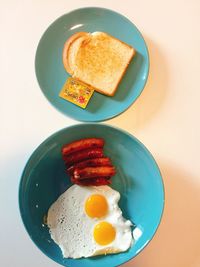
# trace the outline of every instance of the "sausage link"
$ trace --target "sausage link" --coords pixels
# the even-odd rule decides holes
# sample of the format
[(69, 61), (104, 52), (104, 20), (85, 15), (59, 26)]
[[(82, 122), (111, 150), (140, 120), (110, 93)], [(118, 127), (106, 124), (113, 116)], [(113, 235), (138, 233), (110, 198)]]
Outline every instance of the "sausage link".
[(101, 166), (99, 167), (87, 167), (82, 169), (78, 169), (78, 168), (74, 170), (74, 178), (77, 179), (83, 179), (99, 177), (106, 177), (115, 175), (116, 172), (114, 167), (112, 166)]
[(111, 184), (111, 182), (110, 177), (98, 177), (90, 179), (86, 179), (82, 180), (76, 179), (73, 177), (71, 177), (71, 182), (79, 185), (86, 186), (96, 186), (107, 185)]
[(94, 159), (85, 160), (73, 165), (67, 169), (67, 171), (71, 176), (76, 168), (81, 169), (86, 167), (90, 167), (105, 166), (112, 166), (112, 164), (110, 158), (106, 157), (101, 157), (103, 158), (92, 158)]
[(76, 152), (68, 156), (65, 156), (64, 154), (63, 158), (67, 167), (69, 167), (75, 164), (84, 160), (95, 158), (100, 158), (104, 156), (103, 153), (103, 149), (101, 148), (89, 148), (91, 149), (86, 149), (82, 151), (78, 152)]
[(67, 156), (75, 152), (90, 148), (102, 148), (104, 145), (104, 140), (101, 138), (86, 138), (64, 145), (62, 148), (62, 154), (66, 156)]

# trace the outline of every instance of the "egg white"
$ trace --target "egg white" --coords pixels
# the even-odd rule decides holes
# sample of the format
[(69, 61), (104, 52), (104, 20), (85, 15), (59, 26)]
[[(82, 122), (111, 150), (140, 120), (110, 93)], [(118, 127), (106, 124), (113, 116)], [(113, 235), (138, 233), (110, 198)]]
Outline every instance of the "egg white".
[[(49, 209), (47, 219), (47, 224), (50, 230), (51, 237), (60, 248), (64, 258), (75, 258), (88, 257), (101, 254), (114, 253), (125, 251), (132, 245), (133, 241), (131, 226), (132, 224), (130, 220), (127, 220), (122, 217), (122, 212), (118, 205), (118, 202), (120, 198), (120, 193), (107, 186), (85, 186), (73, 185), (67, 190), (53, 203)], [(106, 198), (108, 205), (108, 213), (103, 217), (99, 219), (95, 218), (90, 218), (85, 212), (85, 202), (91, 194), (101, 194)], [(114, 227), (116, 231), (116, 236), (114, 241), (108, 245), (102, 246), (96, 243), (93, 236), (93, 232), (95, 225), (102, 221), (110, 222)]]

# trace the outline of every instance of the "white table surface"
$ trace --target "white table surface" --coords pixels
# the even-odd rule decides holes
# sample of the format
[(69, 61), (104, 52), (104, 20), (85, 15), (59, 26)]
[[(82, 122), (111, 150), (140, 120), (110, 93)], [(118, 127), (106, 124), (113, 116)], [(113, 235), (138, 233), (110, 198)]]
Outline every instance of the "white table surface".
[(144, 91), (134, 105), (123, 114), (106, 123), (118, 126), (132, 133), (144, 143), (153, 154), (162, 171), (166, 192), (166, 201), (165, 210), (162, 222), (154, 238), (144, 251), (124, 266), (141, 267), (200, 267), (200, 121), (200, 88), (199, 84), (200, 74), (200, 0), (169, 0), (165, 1), (155, 0), (126, 1), (102, 0), (75, 0), (71, 1), (57, 0), (33, 0), (0, 0), (0, 84), (1, 88), (0, 103), (1, 128), (0, 149), (0, 245), (0, 267), (54, 267), (59, 266), (40, 252), (30, 239), (24, 228), (19, 214), (18, 203), (18, 188), (21, 172), (28, 158), (34, 149), (47, 137), (59, 129), (77, 123), (76, 121), (68, 118), (57, 111), (49, 104), (41, 92), (35, 76), (34, 67), (34, 60), (37, 44), (43, 32), (57, 17), (75, 8), (87, 6), (99, 6), (113, 9), (125, 15), (136, 24), (143, 34), (149, 49), (151, 64), (149, 79)]

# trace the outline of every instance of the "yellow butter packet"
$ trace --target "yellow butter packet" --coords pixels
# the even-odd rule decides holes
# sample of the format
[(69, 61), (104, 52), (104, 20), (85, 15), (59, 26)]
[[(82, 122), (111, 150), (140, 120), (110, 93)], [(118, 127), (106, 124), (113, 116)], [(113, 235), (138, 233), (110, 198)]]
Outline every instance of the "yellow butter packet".
[(69, 101), (78, 106), (85, 109), (94, 91), (94, 89), (93, 89), (87, 85), (75, 79), (70, 77), (71, 78), (68, 78), (63, 87), (59, 95), (62, 98)]

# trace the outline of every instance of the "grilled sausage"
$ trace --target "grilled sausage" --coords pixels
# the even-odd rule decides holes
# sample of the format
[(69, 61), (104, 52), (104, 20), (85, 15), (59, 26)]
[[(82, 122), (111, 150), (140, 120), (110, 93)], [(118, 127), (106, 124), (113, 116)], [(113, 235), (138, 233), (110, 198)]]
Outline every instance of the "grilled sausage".
[(111, 184), (111, 182), (110, 177), (98, 177), (90, 179), (81, 179), (83, 180), (76, 179), (73, 177), (71, 177), (71, 182), (79, 185), (86, 186), (94, 186), (107, 185)]
[(104, 145), (104, 140), (101, 138), (86, 138), (64, 145), (62, 148), (62, 154), (65, 156), (67, 156), (75, 152), (91, 148), (102, 148)]
[(74, 170), (74, 178), (77, 179), (84, 179), (100, 177), (106, 177), (115, 175), (116, 172), (114, 167), (112, 166), (100, 166), (98, 167), (86, 167), (82, 169), (78, 169), (78, 168)]
[(94, 158), (99, 158), (103, 157), (103, 149), (101, 148), (89, 148), (91, 149), (86, 149), (79, 152), (77, 152), (73, 153), (68, 156), (65, 156), (64, 154), (63, 158), (67, 167), (69, 167), (81, 161)]
[(81, 169), (86, 167), (107, 166), (112, 166), (112, 164), (110, 158), (106, 157), (101, 157), (103, 158), (95, 158), (87, 160), (85, 160), (73, 165), (67, 169), (67, 171), (71, 176), (76, 168)]

